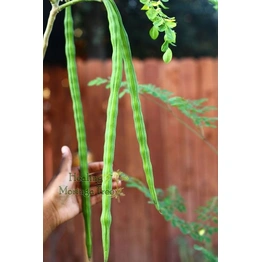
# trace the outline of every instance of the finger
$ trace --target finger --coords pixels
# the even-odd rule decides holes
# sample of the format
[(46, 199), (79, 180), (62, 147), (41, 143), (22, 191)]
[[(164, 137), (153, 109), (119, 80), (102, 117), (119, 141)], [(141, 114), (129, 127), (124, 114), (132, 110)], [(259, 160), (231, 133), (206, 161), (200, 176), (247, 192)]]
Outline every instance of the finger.
[(102, 194), (96, 194), (98, 195), (91, 196), (91, 204), (92, 206), (102, 201)]
[[(90, 186), (93, 186), (97, 185), (97, 186), (102, 184), (102, 177), (101, 170), (100, 172), (89, 174), (89, 178)], [(76, 167), (72, 167), (70, 180), (70, 182), (72, 178), (74, 181), (75, 182), (81, 182), (83, 178), (84, 177), (80, 177), (80, 168)]]
[[(102, 183), (102, 177), (101, 172), (97, 173), (93, 173), (92, 176), (91, 174), (89, 178), (90, 184), (90, 186), (100, 186)], [(121, 185), (121, 180), (117, 178), (113, 177), (112, 180), (113, 182), (117, 181), (115, 182), (119, 182), (120, 187)]]
[(99, 162), (92, 162), (88, 164), (89, 173), (92, 173), (102, 171), (103, 167), (103, 162), (101, 161)]
[[(91, 197), (91, 204), (92, 206), (102, 201), (102, 197), (101, 188), (100, 189), (98, 188), (95, 189), (94, 187), (93, 192), (97, 192), (97, 194), (93, 194)], [(112, 188), (114, 189), (119, 187), (120, 185), (121, 187), (121, 181), (117, 181), (119, 182), (113, 182), (112, 184)]]
[[(102, 190), (101, 186), (93, 186), (91, 187), (90, 188), (90, 193), (92, 195), (90, 196), (99, 194), (103, 191)], [(117, 181), (116, 183), (116, 181), (112, 183), (112, 189), (115, 189), (121, 187), (121, 181)]]
[(95, 173), (89, 176), (90, 186), (100, 186), (102, 183), (102, 177), (101, 172), (97, 172), (99, 173)]
[(72, 160), (72, 155), (70, 150), (69, 147), (65, 146), (64, 145), (61, 149), (62, 155), (62, 159), (59, 170), (59, 173), (64, 172), (69, 172), (67, 173), (71, 172)]
[(72, 167), (71, 170), (71, 171), (77, 178), (80, 174), (80, 168), (76, 167)]

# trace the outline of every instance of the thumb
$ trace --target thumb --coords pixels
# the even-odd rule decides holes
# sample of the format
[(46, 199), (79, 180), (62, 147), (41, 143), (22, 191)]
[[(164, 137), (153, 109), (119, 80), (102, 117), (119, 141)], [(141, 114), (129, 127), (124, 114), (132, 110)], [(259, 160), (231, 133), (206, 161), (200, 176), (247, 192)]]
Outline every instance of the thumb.
[(64, 146), (61, 149), (62, 155), (62, 159), (59, 172), (71, 172), (72, 162), (72, 154), (69, 148), (70, 147)]

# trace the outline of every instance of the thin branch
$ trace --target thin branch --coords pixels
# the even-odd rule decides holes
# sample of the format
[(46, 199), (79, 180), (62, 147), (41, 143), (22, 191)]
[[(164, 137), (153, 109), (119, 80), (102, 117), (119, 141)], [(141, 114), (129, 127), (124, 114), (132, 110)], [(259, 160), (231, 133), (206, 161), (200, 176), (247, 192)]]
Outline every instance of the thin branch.
[(207, 144), (214, 153), (218, 154), (218, 153), (217, 149), (200, 134), (194, 129), (184, 121), (175, 114), (170, 106), (165, 104), (165, 106), (164, 106), (160, 103), (156, 101), (150, 97), (146, 95), (146, 97), (143, 93), (142, 95), (156, 104), (161, 107), (169, 111), (172, 115), (174, 117), (182, 124), (186, 127), (193, 133), (196, 135)]
[(52, 4), (52, 8), (50, 12), (46, 28), (43, 39), (43, 60), (45, 56), (45, 55), (48, 45), (50, 35), (52, 31), (54, 22), (56, 18), (56, 16), (58, 12), (58, 4), (56, 3), (57, 4)]
[(52, 8), (50, 12), (46, 28), (43, 39), (43, 59), (44, 59), (48, 45), (49, 41), (49, 38), (52, 31), (54, 22), (58, 13), (67, 7), (75, 4), (81, 2), (86, 2), (93, 1), (102, 2), (102, 0), (77, 0), (69, 1), (59, 6), (59, 0), (51, 0), (50, 3), (51, 1)]
[(59, 12), (67, 7), (80, 2), (88, 2), (92, 1), (97, 2), (102, 2), (102, 0), (72, 0), (74, 1), (69, 1), (65, 3), (58, 7)]

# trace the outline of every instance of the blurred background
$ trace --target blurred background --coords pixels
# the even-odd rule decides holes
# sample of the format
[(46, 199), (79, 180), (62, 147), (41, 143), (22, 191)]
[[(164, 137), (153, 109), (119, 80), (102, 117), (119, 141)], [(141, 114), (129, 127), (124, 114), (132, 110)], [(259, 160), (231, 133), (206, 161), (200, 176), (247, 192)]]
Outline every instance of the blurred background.
[[(160, 35), (158, 40), (152, 40), (148, 33), (152, 24), (141, 9), (142, 4), (135, 0), (122, 0), (117, 2), (131, 45), (137, 77), (140, 84), (152, 84), (172, 92), (176, 95), (189, 99), (208, 98), (207, 105), (217, 106), (217, 86), (218, 22), (217, 12), (207, 0), (178, 0), (165, 3), (170, 8), (164, 12), (168, 15), (176, 17), (177, 46), (172, 48), (173, 60), (168, 64), (164, 64), (161, 59), (162, 53), (160, 49), (163, 37)], [(217, 195), (217, 153), (213, 150), (217, 148), (217, 128), (196, 128), (191, 121), (177, 110), (170, 111), (156, 103), (147, 95), (142, 95), (141, 100), (155, 180), (155, 186), (164, 190), (174, 184), (184, 199), (187, 211), (178, 215), (187, 222), (196, 221), (196, 209), (212, 197)], [(190, 262), (203, 261), (194, 252), (192, 246), (194, 242), (160, 215), (139, 190), (125, 187), (123, 196), (120, 203), (116, 200), (112, 199), (112, 215), (110, 261), (143, 262), (155, 261)], [(106, 13), (103, 4), (96, 2), (78, 3), (73, 6), (78, 71), (87, 135), (90, 161), (102, 161), (107, 103), (109, 92), (105, 85), (88, 87), (86, 83), (97, 77), (108, 78), (111, 74), (111, 46)], [(63, 18), (64, 11), (57, 15), (44, 61), (43, 81), (44, 151), (44, 189), (52, 177), (57, 172), (61, 158), (60, 148), (67, 144), (75, 154), (77, 150), (77, 144), (70, 92), (68, 84), (64, 46)], [(143, 170), (134, 128), (129, 96), (125, 95), (119, 102), (119, 110), (114, 168), (122, 171), (145, 182)], [(84, 243), (83, 219), (81, 214), (57, 228), (44, 244), (44, 261), (86, 261)], [(101, 203), (92, 208), (94, 262), (103, 261), (100, 223)], [(51, 6), (49, 0), (43, 0), (44, 12), (43, 16), (45, 29)], [(217, 251), (217, 235), (215, 235), (211, 244), (215, 254)], [(215, 111), (205, 114), (210, 117), (218, 115)]]
[[(176, 58), (189, 57), (199, 58), (200, 57), (217, 57), (218, 49), (218, 17), (217, 12), (207, 0), (178, 0), (174, 1), (169, 1), (166, 5), (170, 9), (163, 11), (170, 17), (176, 16), (177, 26), (175, 30), (177, 33), (177, 45), (173, 50)], [(111, 58), (111, 47), (108, 28), (107, 16), (103, 4), (95, 1), (90, 3), (80, 3), (73, 6), (75, 33), (75, 38), (78, 57), (84, 59), (96, 58), (101, 59)], [(160, 50), (163, 37), (159, 36), (158, 40), (152, 40), (149, 36), (148, 32), (152, 26), (151, 22), (147, 18), (144, 11), (141, 11), (142, 4), (137, 0), (116, 0), (117, 5), (121, 13), (124, 25), (128, 33), (133, 55), (133, 57), (143, 59), (150, 57), (161, 58), (162, 54)], [(58, 64), (65, 65), (64, 43), (63, 24), (64, 12), (60, 12), (57, 16), (51, 36), (44, 63), (47, 64)], [(44, 31), (46, 26), (50, 8), (50, 1), (44, 0)]]

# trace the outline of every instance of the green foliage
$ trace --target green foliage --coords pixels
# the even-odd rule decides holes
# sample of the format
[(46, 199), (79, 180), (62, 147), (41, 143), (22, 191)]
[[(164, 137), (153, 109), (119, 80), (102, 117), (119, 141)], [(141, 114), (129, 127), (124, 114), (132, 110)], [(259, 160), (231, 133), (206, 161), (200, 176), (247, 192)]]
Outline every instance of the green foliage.
[(194, 249), (202, 252), (203, 255), (206, 260), (210, 262), (217, 262), (218, 260), (217, 256), (215, 256), (212, 252), (201, 246), (195, 245), (194, 244)]
[(176, 40), (176, 34), (174, 30), (172, 29), (177, 26), (176, 25), (175, 17), (169, 17), (165, 14), (163, 13), (162, 9), (169, 9), (163, 3), (163, 2), (167, 2), (170, 0), (165, 0), (161, 2), (161, 0), (157, 1), (147, 0), (140, 0), (140, 1), (143, 5), (144, 6), (140, 9), (146, 11), (146, 14), (148, 18), (152, 23), (153, 25), (149, 32), (150, 37), (154, 40), (158, 39), (159, 32), (163, 32), (165, 33), (164, 38), (164, 43), (162, 44), (161, 51), (164, 52), (163, 59), (164, 62), (167, 63), (171, 61), (172, 57), (172, 51), (169, 47), (169, 45), (171, 45), (175, 46)]
[(190, 242), (190, 239), (184, 235), (180, 235), (174, 240), (176, 240), (175, 243), (176, 243), (178, 247), (178, 251), (180, 260), (180, 262), (206, 262), (202, 254), (202, 253), (199, 252), (195, 250)]
[(207, 202), (207, 203), (205, 207), (200, 207), (197, 209), (198, 219), (203, 221), (207, 221), (209, 220), (215, 222), (213, 223), (217, 223), (218, 209), (218, 199), (219, 198), (215, 197), (211, 199)]
[[(138, 90), (141, 95), (148, 94), (159, 100), (168, 106), (172, 108), (176, 108), (185, 115), (192, 120), (195, 125), (199, 127), (210, 127), (214, 128), (217, 127), (213, 124), (217, 121), (217, 117), (208, 117), (202, 115), (213, 110), (217, 110), (217, 108), (212, 106), (203, 106), (203, 102), (207, 102), (206, 98), (196, 100), (192, 100), (186, 99), (182, 97), (176, 96), (172, 92), (162, 89), (151, 84), (146, 84), (144, 85), (139, 85)], [(110, 79), (104, 79), (99, 77), (89, 82), (88, 85), (91, 86), (97, 85), (106, 84), (106, 88), (110, 88)], [(129, 93), (126, 82), (122, 82), (121, 85), (122, 90), (119, 95), (120, 98), (124, 96), (125, 94)]]
[[(175, 29), (177, 37), (176, 42), (176, 47), (172, 48), (173, 52), (173, 57), (199, 57), (208, 56), (217, 57), (218, 43), (217, 44), (218, 34), (218, 17), (217, 12), (207, 0), (176, 0), (170, 1), (166, 4), (163, 0), (162, 2), (170, 8), (163, 10), (168, 16), (175, 16), (177, 25)], [(97, 2), (85, 2), (73, 5), (73, 12), (75, 28), (83, 32), (79, 35), (75, 35), (76, 47), (77, 56), (83, 59), (97, 58), (102, 59), (110, 58), (112, 51), (108, 29), (107, 18), (102, 4)], [(152, 27), (152, 23), (141, 9), (142, 6), (138, 0), (115, 0), (118, 6), (129, 38), (133, 56), (139, 58), (154, 57), (161, 58), (163, 53), (161, 52), (160, 47), (163, 43), (163, 37), (161, 32), (157, 39), (153, 41), (147, 33)], [(61, 28), (63, 21), (63, 12), (60, 12), (57, 16), (44, 62), (47, 63), (65, 63), (64, 52), (63, 48), (57, 48), (63, 46), (64, 36)], [(43, 20), (44, 29), (46, 24), (50, 10), (50, 5), (49, 1), (44, 1), (43, 4)]]
[[(164, 191), (161, 189), (156, 189), (159, 201), (160, 209), (162, 215), (166, 221), (170, 222), (173, 227), (177, 227), (181, 232), (182, 234), (190, 236), (193, 239), (203, 245), (211, 244), (212, 240), (212, 235), (218, 232), (217, 224), (218, 222), (218, 198), (216, 197), (211, 198), (205, 205), (200, 207), (196, 210), (197, 216), (196, 222), (188, 222), (180, 218), (179, 214), (186, 212), (186, 208), (184, 200), (181, 195), (180, 195), (176, 186), (170, 186)], [(139, 179), (124, 174), (125, 179), (127, 187), (132, 188), (136, 188), (141, 192), (149, 199), (149, 203), (153, 204), (152, 198), (148, 189)], [(204, 246), (195, 245), (194, 248), (197, 250), (202, 252), (204, 257), (210, 261), (217, 261), (217, 257), (213, 254), (211, 250), (207, 250)]]
[(209, 1), (213, 6), (215, 10), (218, 10), (218, 0), (209, 0)]
[[(178, 227), (183, 234), (188, 234), (194, 239), (201, 242), (211, 242), (211, 235), (217, 232), (217, 227), (216, 225), (218, 220), (217, 215), (217, 197), (212, 198), (205, 206), (201, 207), (196, 211), (198, 215), (197, 222), (187, 222), (179, 217), (176, 213), (179, 212), (181, 213), (186, 211), (185, 203), (176, 186), (171, 186), (164, 191), (161, 189), (157, 189), (157, 193), (161, 212), (164, 218), (171, 223), (174, 227)], [(129, 187), (136, 188), (144, 194), (149, 199), (149, 203), (153, 203), (151, 197), (150, 193), (147, 187), (139, 180), (133, 177), (129, 177), (128, 181), (126, 178), (126, 186)]]
[(170, 48), (167, 48), (167, 49), (163, 55), (163, 60), (165, 63), (169, 63), (172, 59), (172, 52)]
[(105, 79), (99, 77), (95, 79), (90, 81), (89, 84), (91, 86), (95, 85), (99, 85), (109, 82), (107, 81), (109, 80)]
[(178, 246), (179, 257), (181, 262), (217, 262), (218, 258), (213, 252), (206, 248), (202, 246), (196, 245), (196, 244), (192, 246), (188, 238), (184, 236), (179, 236), (176, 240), (176, 242)]

